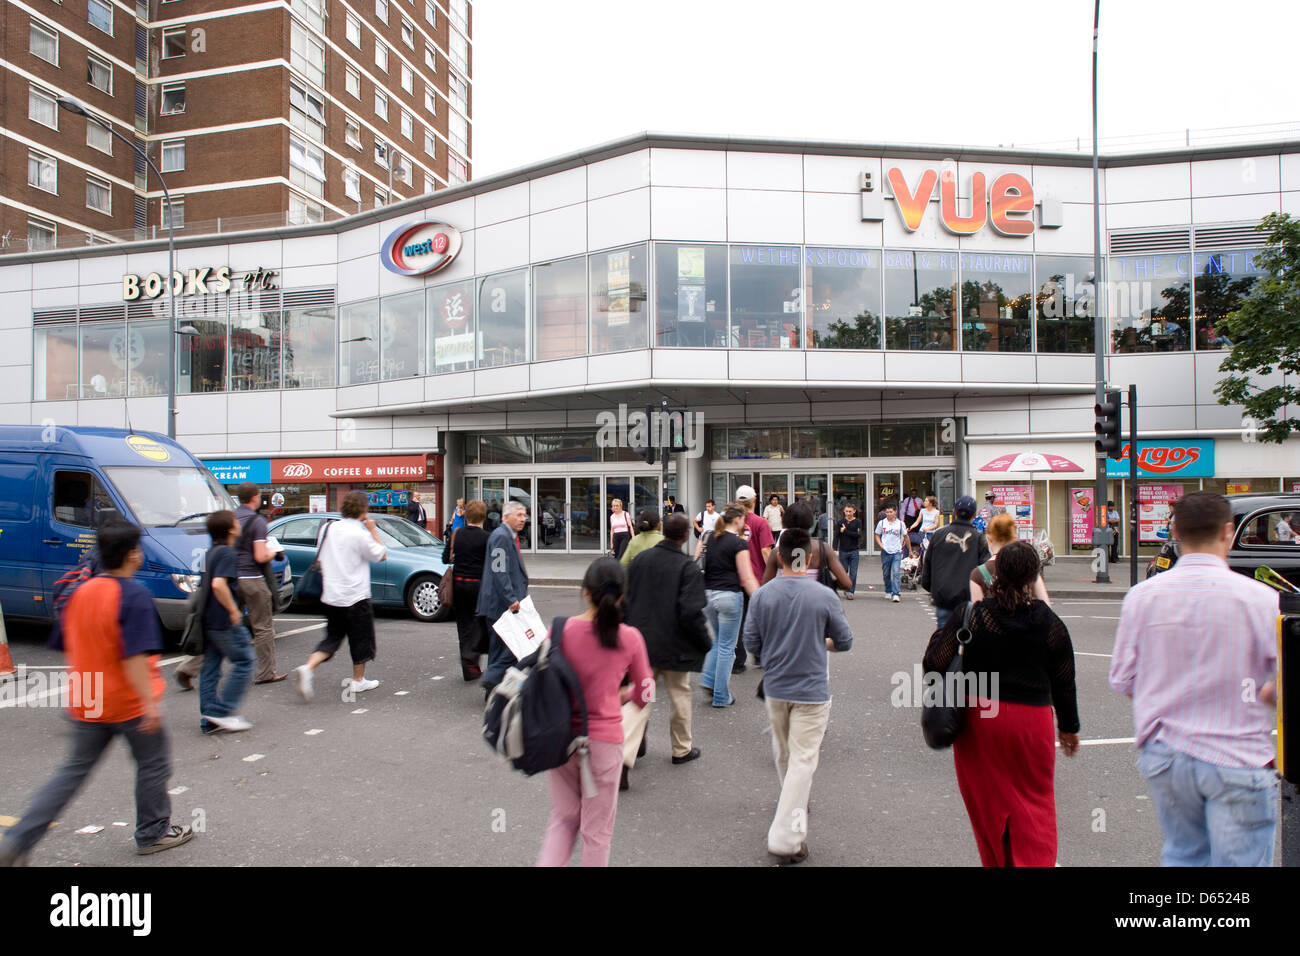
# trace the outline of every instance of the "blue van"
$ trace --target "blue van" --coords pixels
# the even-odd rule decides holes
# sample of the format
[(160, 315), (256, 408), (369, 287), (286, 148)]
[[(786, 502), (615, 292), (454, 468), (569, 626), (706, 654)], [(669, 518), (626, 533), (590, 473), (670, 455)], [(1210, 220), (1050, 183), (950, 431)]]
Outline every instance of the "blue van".
[[(185, 621), (187, 596), (199, 585), (198, 569), (210, 543), (204, 520), (211, 511), (235, 508), (232, 498), (205, 466), (183, 446), (159, 434), (124, 429), (48, 426), (0, 426), (0, 598), (5, 616), (51, 620), (53, 583), (94, 545), (99, 523), (114, 515), (140, 525), (145, 561), (135, 578), (152, 593), (163, 627), (178, 631)], [(274, 567), (281, 582), (286, 578), (287, 564), (281, 559)]]

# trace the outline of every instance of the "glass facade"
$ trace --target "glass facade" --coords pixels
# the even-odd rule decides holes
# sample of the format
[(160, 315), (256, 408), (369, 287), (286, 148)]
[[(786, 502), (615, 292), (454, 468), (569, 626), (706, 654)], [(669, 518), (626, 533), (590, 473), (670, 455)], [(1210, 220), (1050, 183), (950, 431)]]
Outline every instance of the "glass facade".
[(881, 316), (881, 253), (875, 250), (808, 247), (805, 252), (804, 267), (806, 290), (804, 295), (807, 311), (807, 344), (813, 348), (856, 349), (880, 349), (882, 341)]
[(533, 268), (534, 314), (535, 320), (533, 339), (535, 360), (540, 361), (586, 355), (588, 346), (587, 311), (587, 272), (585, 256), (538, 265)]
[(657, 243), (655, 247), (656, 265), (656, 345), (660, 347), (725, 347), (728, 341), (727, 247), (720, 245)]
[(1192, 279), (1190, 250), (1158, 254), (1111, 257), (1109, 261), (1108, 304), (1107, 314), (1111, 322), (1112, 351), (1122, 353), (1185, 351), (1190, 348), (1190, 312)]
[(1033, 256), (981, 253), (961, 253), (961, 308), (962, 326), (961, 349), (965, 351), (1008, 352), (1030, 352), (1032, 348), (1030, 310)]
[(1242, 300), (1251, 290), (1257, 279), (1265, 273), (1262, 267), (1256, 265), (1255, 258), (1258, 250), (1235, 249), (1196, 254), (1193, 261), (1195, 272), (1194, 286), (1195, 292), (1196, 349), (1201, 350), (1230, 348), (1232, 344), (1219, 329), (1219, 324), (1224, 317), (1239, 308)]
[(958, 333), (954, 311), (958, 278), (958, 254), (954, 252), (935, 252), (916, 250), (885, 250), (884, 257), (886, 348), (890, 350), (955, 350), (958, 346)]
[(803, 287), (801, 277), (801, 251), (799, 246), (772, 246), (734, 245), (730, 248), (730, 346), (734, 348), (799, 348), (801, 339)]
[(647, 247), (642, 244), (622, 249), (590, 256), (590, 351), (594, 354), (646, 348), (648, 344), (649, 316), (647, 297)]
[(1035, 263), (1037, 288), (1034, 305), (1038, 351), (1046, 353), (1092, 353), (1094, 349), (1094, 285), (1092, 281), (1094, 263), (1092, 257), (1072, 256), (1038, 256)]

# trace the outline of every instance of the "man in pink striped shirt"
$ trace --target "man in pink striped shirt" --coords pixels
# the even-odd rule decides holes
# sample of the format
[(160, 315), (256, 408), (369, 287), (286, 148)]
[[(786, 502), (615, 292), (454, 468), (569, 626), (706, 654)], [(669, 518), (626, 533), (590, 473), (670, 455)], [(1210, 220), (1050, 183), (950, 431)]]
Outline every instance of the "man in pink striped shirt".
[(1277, 594), (1266, 586), (1230, 570), (1225, 561), (1235, 532), (1229, 501), (1214, 492), (1194, 492), (1174, 504), (1173, 532), (1182, 544), (1182, 555), (1173, 569), (1134, 587), (1123, 603), (1109, 677), (1112, 688), (1132, 697), (1139, 771), (1146, 777), (1165, 840), (1161, 859), (1164, 866), (1272, 866), (1279, 805), (1271, 704), (1275, 704)]

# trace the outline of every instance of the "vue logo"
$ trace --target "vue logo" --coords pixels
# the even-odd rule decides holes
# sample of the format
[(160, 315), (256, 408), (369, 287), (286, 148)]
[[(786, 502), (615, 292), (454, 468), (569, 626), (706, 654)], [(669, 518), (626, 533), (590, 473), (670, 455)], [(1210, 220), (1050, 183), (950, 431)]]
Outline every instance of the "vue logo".
[(941, 173), (933, 168), (924, 170), (915, 188), (910, 188), (901, 169), (895, 167), (888, 170), (887, 178), (905, 228), (912, 233), (920, 227), (937, 183), (940, 188), (940, 216), (943, 227), (951, 233), (960, 236), (971, 235), (983, 229), (990, 221), (996, 231), (1004, 236), (1021, 237), (1032, 235), (1034, 228), (1032, 213), (1035, 203), (1032, 186), (1025, 177), (1014, 173), (1001, 174), (987, 187), (985, 173), (973, 173), (971, 184), (971, 212), (965, 216), (958, 214), (956, 175), (950, 168)]

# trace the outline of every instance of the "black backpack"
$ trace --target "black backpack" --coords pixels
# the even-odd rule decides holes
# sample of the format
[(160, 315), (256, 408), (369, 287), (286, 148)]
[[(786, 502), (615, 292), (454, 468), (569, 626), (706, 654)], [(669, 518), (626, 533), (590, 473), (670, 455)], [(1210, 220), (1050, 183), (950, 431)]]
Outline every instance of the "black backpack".
[[(549, 634), (537, 651), (512, 666), (489, 696), (484, 713), (483, 736), (489, 747), (527, 776), (564, 766), (575, 752), (579, 754), (584, 795), (595, 796), (595, 783), (590, 768), (585, 697), (578, 677), (562, 653), (563, 628), (567, 618), (556, 617)], [(579, 734), (573, 732), (573, 714), (576, 707), (580, 718)]]

